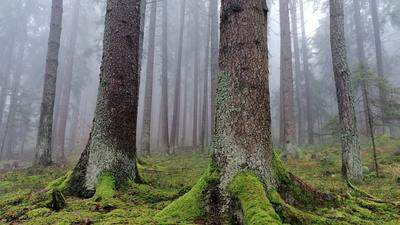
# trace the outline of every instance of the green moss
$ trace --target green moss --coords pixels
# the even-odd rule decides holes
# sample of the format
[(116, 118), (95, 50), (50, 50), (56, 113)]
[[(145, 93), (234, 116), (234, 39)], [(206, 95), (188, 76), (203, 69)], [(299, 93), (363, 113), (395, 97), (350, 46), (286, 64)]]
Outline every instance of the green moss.
[(115, 196), (116, 192), (116, 186), (114, 177), (109, 173), (107, 172), (105, 172), (100, 175), (100, 176), (97, 183), (95, 195), (93, 197), (94, 200), (97, 201), (101, 201), (111, 199)]
[(169, 205), (156, 215), (155, 219), (163, 223), (174, 222), (192, 221), (198, 218), (204, 214), (203, 210), (205, 207), (204, 195), (207, 189), (219, 179), (219, 175), (217, 170), (213, 166), (209, 166), (209, 167), (203, 175), (193, 187), (190, 191)]
[(239, 200), (244, 216), (244, 220), (246, 225), (267, 225), (282, 224), (280, 217), (276, 213), (272, 205), (267, 198), (265, 193), (265, 189), (263, 185), (256, 176), (250, 173), (246, 172), (237, 175), (231, 182), (228, 187), (228, 191), (236, 198)]
[(38, 208), (27, 212), (26, 214), (28, 218), (32, 218), (44, 216), (52, 211), (49, 210), (51, 209), (45, 208)]
[(57, 179), (49, 183), (45, 190), (49, 191), (55, 189), (56, 189), (63, 192), (66, 188), (70, 180), (72, 173), (72, 171), (68, 171), (64, 176)]

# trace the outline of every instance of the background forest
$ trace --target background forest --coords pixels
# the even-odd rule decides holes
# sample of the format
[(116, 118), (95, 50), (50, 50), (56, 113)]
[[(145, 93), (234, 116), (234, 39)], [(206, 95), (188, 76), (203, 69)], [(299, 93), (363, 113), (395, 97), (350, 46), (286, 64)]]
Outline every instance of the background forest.
[[(213, 199), (214, 165), (220, 173), (218, 181), (222, 195), (229, 192), (243, 206), (231, 219), (232, 224), (397, 224), (400, 220), (400, 76), (400, 0), (242, 0), (125, 0), (119, 1), (79, 0), (1, 0), (0, 5), (0, 224), (221, 224), (229, 220), (215, 213), (220, 206), (226, 210), (226, 205), (207, 201), (223, 202), (222, 198)], [(239, 167), (246, 167), (265, 187), (267, 200), (280, 219), (265, 222), (262, 218), (276, 218), (261, 204), (251, 202), (247, 206), (241, 194), (224, 188), (224, 183), (236, 182), (231, 173), (259, 188), (252, 176), (241, 176)], [(280, 172), (286, 181), (275, 178), (282, 202), (268, 188), (271, 175), (265, 168)], [(274, 151), (280, 153), (285, 172), (274, 167), (278, 158)], [(295, 191), (309, 193), (310, 201), (299, 200)], [(258, 144), (267, 149), (265, 161), (260, 159)], [(198, 194), (206, 203), (200, 206), (191, 204)], [(252, 153), (237, 154), (236, 143)], [(237, 96), (220, 94), (225, 86)], [(340, 9), (344, 12), (343, 33), (340, 28)], [(252, 188), (250, 198), (261, 199)], [(326, 204), (343, 200), (337, 208)], [(120, 29), (130, 25), (131, 32)], [(128, 179), (130, 185), (120, 187)], [(294, 192), (284, 196), (281, 192)], [(251, 4), (256, 12), (248, 9)], [(228, 161), (237, 157), (231, 165)]]

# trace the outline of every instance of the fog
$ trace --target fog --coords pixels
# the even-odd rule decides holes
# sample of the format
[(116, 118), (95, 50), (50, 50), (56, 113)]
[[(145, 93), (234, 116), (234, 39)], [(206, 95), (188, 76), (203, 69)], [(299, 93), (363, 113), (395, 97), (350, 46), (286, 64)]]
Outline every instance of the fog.
[[(168, 0), (167, 56), (163, 56), (162, 50), (164, 39), (162, 34), (163, 20), (162, 14), (163, 0), (147, 0), (144, 22), (144, 33), (142, 50), (137, 137), (138, 152), (143, 154), (143, 138), (146, 116), (150, 122), (150, 152), (155, 153), (164, 153), (167, 148), (161, 139), (162, 97), (162, 75), (163, 57), (167, 57), (168, 77), (168, 130), (171, 132), (173, 126), (178, 126), (178, 142), (173, 146), (181, 151), (200, 146), (208, 146), (211, 142), (212, 95), (211, 84), (211, 55), (209, 13), (210, 8), (208, 0), (186, 0), (183, 42), (179, 43), (181, 0)], [(1, 94), (0, 98), (0, 123), (1, 159), (23, 159), (29, 161), (34, 158), (39, 124), (49, 32), (51, 0), (1, 0), (0, 5), (0, 77)], [(53, 118), (53, 156), (56, 160), (64, 154), (76, 157), (83, 150), (88, 139), (95, 110), (102, 52), (102, 42), (104, 27), (105, 1), (79, 0), (64, 0), (64, 6), (57, 78), (56, 94)], [(312, 76), (312, 106), (315, 122), (314, 126), (317, 143), (331, 142), (335, 132), (334, 122), (337, 117), (336, 96), (331, 63), (329, 36), (329, 11), (325, 0), (304, 1), (306, 41), (309, 52), (308, 59)], [(399, 73), (400, 57), (398, 7), (389, 0), (382, 0), (380, 5), (382, 44), (383, 42), (385, 73), (391, 90), (395, 90), (400, 83)], [(269, 12), (268, 46), (273, 138), (278, 143), (279, 135), (280, 41), (279, 1), (268, 2)], [(366, 31), (364, 35), (367, 60), (371, 73), (376, 73), (373, 30), (367, 1), (363, 0), (361, 13)], [(352, 6), (350, 1), (346, 1), (346, 33), (348, 52), (351, 70), (357, 73), (356, 46)], [(180, 81), (181, 95), (178, 122), (173, 125), (173, 118), (175, 91), (175, 77), (177, 77), (179, 48), (181, 43), (183, 47), (181, 64), (182, 76)], [(360, 91), (356, 89), (356, 104), (359, 127), (363, 131), (363, 110)], [(151, 9), (156, 5), (155, 27), (151, 28)], [(146, 88), (152, 87), (150, 101), (146, 101)], [(68, 82), (65, 77), (72, 67), (72, 81)], [(297, 22), (300, 40), (303, 38), (300, 31), (300, 13)], [(70, 87), (68, 102), (63, 101), (66, 91)], [(370, 88), (374, 100), (377, 95), (376, 87)], [(72, 62), (68, 57), (71, 51), (74, 47)], [(152, 83), (148, 84), (147, 76), (152, 76)], [(76, 37), (76, 45), (69, 44)], [(152, 54), (154, 63), (148, 63)], [(393, 128), (394, 135), (397, 135), (397, 128)], [(151, 29), (156, 29), (152, 38)], [(62, 123), (66, 119), (66, 124), (64, 129)]]

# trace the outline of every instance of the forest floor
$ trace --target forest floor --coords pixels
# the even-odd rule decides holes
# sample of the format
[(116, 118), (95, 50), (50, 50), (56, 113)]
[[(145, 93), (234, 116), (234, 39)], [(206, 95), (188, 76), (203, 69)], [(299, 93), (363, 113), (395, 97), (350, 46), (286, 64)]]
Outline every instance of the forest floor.
[[(116, 196), (107, 207), (102, 206), (90, 199), (84, 200), (70, 197), (66, 197), (67, 207), (59, 212), (52, 211), (30, 199), (33, 194), (43, 189), (53, 180), (64, 175), (71, 167), (55, 167), (39, 170), (24, 169), (17, 171), (0, 173), (0, 224), (83, 224), (126, 224), (145, 225), (160, 224), (153, 220), (154, 215), (174, 200), (188, 191), (201, 175), (208, 165), (210, 160), (206, 154), (189, 153), (178, 155), (174, 157), (164, 156), (154, 156), (147, 158), (141, 158), (140, 172), (147, 184), (131, 184), (124, 190), (118, 191)], [(338, 146), (327, 145), (325, 146), (315, 146), (303, 149), (299, 160), (288, 159), (286, 163), (290, 171), (320, 190), (342, 195), (350, 190), (340, 176), (341, 158)], [(381, 176), (377, 177), (371, 168), (373, 164), (371, 151), (367, 145), (363, 145), (363, 151), (365, 182), (359, 186), (362, 190), (382, 199), (393, 201), (400, 201), (400, 140), (394, 140), (383, 136), (378, 139), (378, 152)], [(196, 220), (191, 223), (181, 223), (184, 224), (196, 224)]]

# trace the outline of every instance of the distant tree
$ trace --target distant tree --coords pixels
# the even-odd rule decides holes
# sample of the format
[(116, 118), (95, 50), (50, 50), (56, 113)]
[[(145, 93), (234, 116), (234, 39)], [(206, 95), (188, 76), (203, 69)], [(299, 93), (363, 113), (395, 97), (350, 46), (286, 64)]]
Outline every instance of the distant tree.
[(79, 19), (80, 15), (80, 0), (75, 0), (73, 8), (73, 12), (72, 21), (70, 27), (70, 31), (67, 45), (64, 68), (64, 73), (62, 89), (61, 94), (59, 114), (59, 124), (57, 133), (59, 137), (57, 143), (58, 147), (57, 147), (61, 154), (59, 160), (62, 162), (66, 161), (65, 152), (65, 143), (67, 122), (68, 118), (68, 114), (70, 107), (70, 101), (72, 81), (73, 77), (74, 65), (74, 60), (76, 49), (77, 36)]
[(186, 0), (182, 0), (180, 3), (179, 24), (179, 32), (178, 43), (176, 73), (174, 83), (174, 95), (173, 108), (171, 128), (170, 143), (172, 150), (170, 150), (170, 153), (173, 153), (178, 144), (179, 132), (179, 118), (181, 114), (180, 109), (181, 109), (181, 105), (180, 101), (181, 97), (181, 90), (182, 68), (183, 41), (185, 24), (186, 4)]
[(150, 17), (149, 34), (148, 41), (147, 60), (145, 86), (144, 101), (143, 105), (144, 109), (143, 114), (143, 123), (141, 141), (141, 150), (145, 155), (150, 155), (150, 149), (151, 127), (152, 108), (153, 90), (154, 65), (155, 61), (155, 42), (157, 11), (157, 1), (150, 2)]
[(203, 149), (208, 146), (209, 135), (210, 131), (209, 126), (209, 87), (208, 88), (209, 82), (209, 78), (210, 56), (210, 52), (211, 30), (211, 25), (212, 11), (209, 4), (208, 11), (208, 18), (206, 27), (207, 31), (205, 32), (206, 36), (205, 50), (204, 59), (204, 65), (203, 88), (203, 95), (202, 93), (203, 98), (202, 113), (202, 120), (200, 124), (201, 128), (200, 129), (200, 140)]
[(199, 8), (199, 1), (194, 1), (195, 7), (194, 5), (193, 19), (193, 23), (194, 29), (192, 35), (194, 36), (192, 37), (194, 46), (193, 55), (194, 66), (193, 81), (194, 88), (193, 89), (193, 118), (192, 116), (193, 122), (192, 133), (193, 137), (193, 141), (192, 146), (197, 147), (198, 145), (198, 133), (199, 111), (199, 87), (200, 65), (200, 44), (199, 31), (200, 27)]
[(332, 56), (333, 67), (336, 86), (339, 115), (340, 131), (340, 137), (342, 145), (342, 173), (345, 178), (351, 181), (359, 182), (362, 181), (363, 177), (361, 154), (354, 104), (354, 100), (351, 83), (351, 76), (347, 61), (347, 56), (344, 31), (344, 5), (343, 0), (330, 0), (330, 32)]
[(168, 53), (168, 12), (168, 1), (163, 1), (162, 4), (162, 68), (161, 81), (162, 85), (161, 86), (162, 90), (160, 112), (160, 137), (163, 150), (165, 150), (169, 153), (170, 148), (169, 137), (169, 125), (168, 116), (169, 112), (168, 105), (168, 68), (169, 68), (168, 64), (169, 60)]
[(300, 0), (300, 17), (301, 21), (302, 45), (302, 57), (303, 71), (305, 82), (306, 102), (306, 106), (307, 124), (308, 144), (314, 144), (314, 119), (313, 104), (312, 100), (314, 96), (313, 95), (311, 84), (312, 84), (313, 78), (312, 74), (309, 68), (309, 57), (307, 39), (305, 28), (304, 4), (305, 0)]
[(297, 121), (298, 127), (297, 131), (298, 143), (302, 144), (306, 142), (306, 131), (305, 127), (306, 123), (304, 115), (304, 104), (303, 104), (305, 96), (304, 95), (304, 79), (303, 75), (304, 75), (301, 71), (300, 53), (299, 44), (298, 30), (297, 19), (297, 0), (291, 0), (291, 5), (290, 9), (291, 21), (292, 36), (293, 46), (294, 59), (295, 73), (296, 96), (297, 108)]
[(292, 49), (290, 28), (289, 9), (289, 0), (279, 0), (280, 23), (280, 27), (281, 33), (280, 32), (281, 44), (281, 68), (280, 66), (281, 74), (281, 89), (280, 94), (281, 107), (280, 111), (281, 115), (281, 135), (283, 135), (281, 138), (281, 144), (284, 150), (283, 150), (286, 154), (292, 148), (291, 145), (295, 144), (296, 132), (296, 126), (294, 114), (294, 96), (293, 79), (292, 56)]
[(117, 186), (129, 180), (137, 180), (139, 176), (136, 164), (136, 127), (138, 100), (139, 78), (139, 67), (140, 11), (140, 0), (107, 0), (108, 9), (105, 18), (105, 27), (103, 45), (103, 56), (100, 77), (100, 82), (95, 115), (89, 140), (71, 176), (67, 193), (78, 196), (89, 197), (94, 194), (99, 177), (106, 174), (111, 175)]
[(63, 8), (63, 0), (52, 0), (52, 8), (51, 15), (49, 36), (44, 81), (42, 102), (40, 112), (38, 135), (35, 151), (36, 151), (35, 156), (34, 164), (41, 166), (48, 166), (52, 164), (52, 139), (53, 117), (54, 104), (55, 98), (58, 63), (58, 57), (59, 53), (62, 24)]

